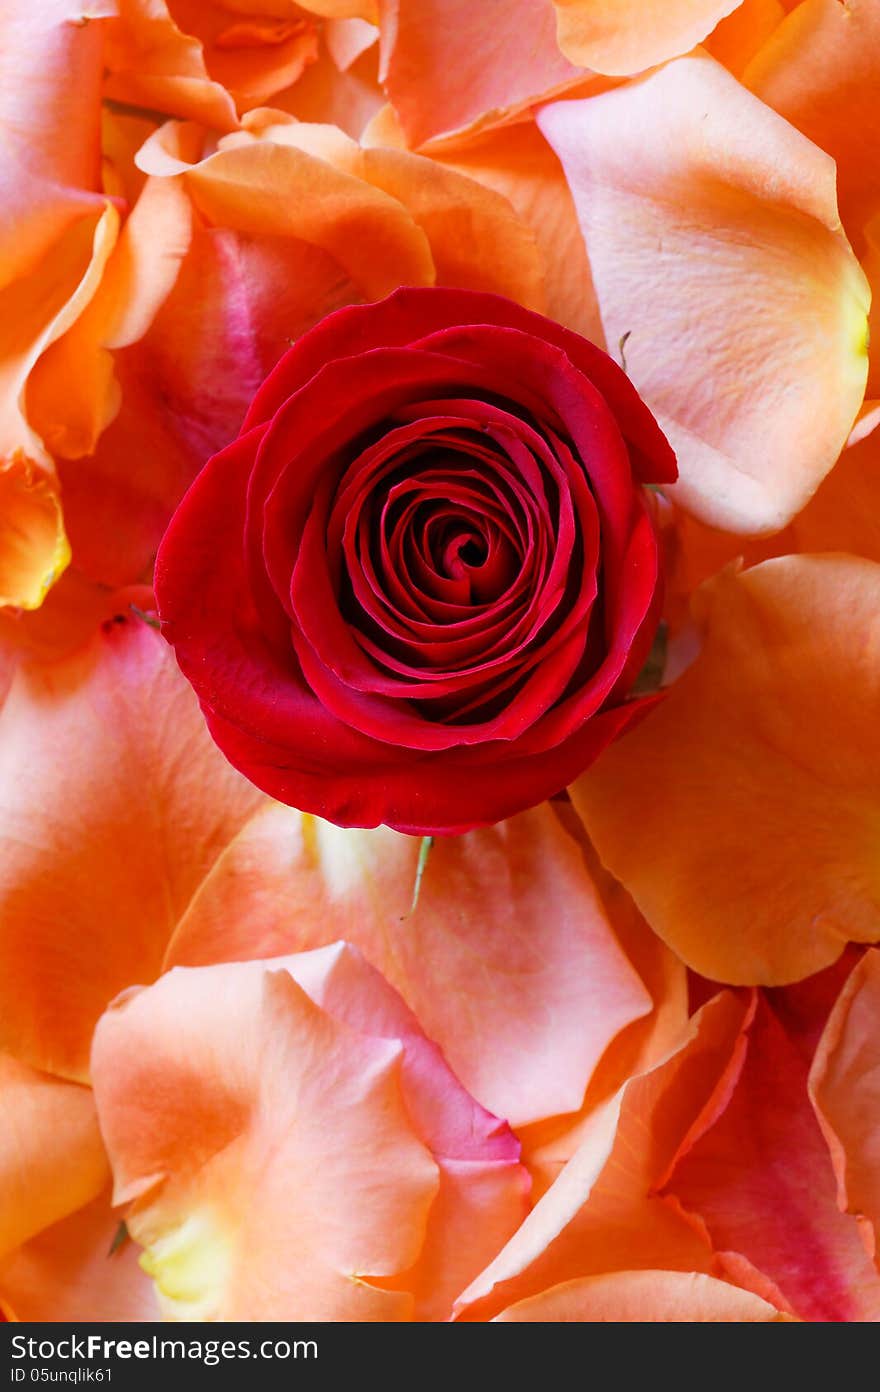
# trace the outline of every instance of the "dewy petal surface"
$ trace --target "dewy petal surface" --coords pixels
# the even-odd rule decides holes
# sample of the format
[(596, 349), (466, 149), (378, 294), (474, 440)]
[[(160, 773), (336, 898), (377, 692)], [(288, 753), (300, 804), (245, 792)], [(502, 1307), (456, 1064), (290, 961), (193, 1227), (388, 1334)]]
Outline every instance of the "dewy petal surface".
[(571, 794), (604, 863), (628, 888), (653, 928), (694, 968), (715, 980), (777, 984), (807, 976), (837, 959), (847, 940), (870, 942), (880, 937), (880, 866), (876, 853), (880, 811), (880, 766), (872, 733), (880, 686), (880, 564), (844, 556), (781, 557), (740, 573), (725, 571), (698, 593), (695, 609), (704, 634), (702, 651), (655, 712), (576, 783)]
[(724, 69), (704, 54), (678, 60), (635, 82), (595, 97), (544, 107), (537, 122), (562, 160), (579, 211), (607, 342), (616, 345), (625, 334), (627, 370), (676, 449), (681, 476), (672, 496), (703, 520), (730, 531), (755, 533), (780, 529), (801, 508), (832, 466), (845, 441), (866, 389), (868, 285), (841, 230), (836, 203), (833, 160), (742, 88)]

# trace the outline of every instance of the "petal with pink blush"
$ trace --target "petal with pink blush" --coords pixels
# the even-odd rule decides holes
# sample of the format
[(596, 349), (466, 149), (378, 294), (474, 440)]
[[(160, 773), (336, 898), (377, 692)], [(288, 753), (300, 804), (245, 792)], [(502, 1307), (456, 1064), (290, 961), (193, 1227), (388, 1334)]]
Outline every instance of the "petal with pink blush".
[(703, 1273), (643, 1270), (582, 1278), (561, 1284), (510, 1307), (494, 1318), (499, 1322), (787, 1322), (791, 1318), (757, 1295)]
[(161, 1316), (152, 1283), (139, 1266), (137, 1245), (127, 1239), (120, 1242), (120, 1214), (111, 1210), (109, 1189), (105, 1189), (97, 1198), (41, 1232), (0, 1261), (0, 1306), (11, 1320), (44, 1323), (157, 1321)]
[(814, 1061), (810, 1079), (810, 1089), (836, 1170), (840, 1207), (858, 1221), (868, 1255), (877, 1256), (877, 1234), (880, 1229), (880, 1132), (876, 1123), (880, 1106), (880, 951), (868, 951), (851, 974), (830, 1017)]
[(466, 0), (383, 0), (381, 31), (382, 77), (388, 96), (399, 115), (410, 145), (417, 146), (436, 136), (488, 122), (493, 124), (525, 108), (533, 101), (584, 77), (584, 73), (561, 53), (556, 42), (554, 12), (547, 0), (481, 0), (478, 6)]
[(596, 1063), (618, 1031), (648, 1012), (651, 1000), (620, 945), (574, 840), (548, 804), (492, 828), (434, 842), (413, 907), (419, 841), (388, 830), (345, 830), (275, 805), (256, 817), (222, 856), (194, 899), (169, 948), (167, 963), (200, 963), (313, 948), (342, 937), (356, 943), (402, 995), (473, 1096), (515, 1125), (579, 1108)]
[(880, 869), (875, 851), (880, 805), (880, 767), (872, 734), (872, 714), (880, 697), (880, 565), (850, 556), (794, 556), (772, 560), (739, 573), (729, 568), (697, 593), (694, 610), (704, 639), (700, 655), (643, 723), (604, 755), (572, 788), (572, 798), (605, 865), (622, 881), (653, 928), (696, 970), (715, 980), (779, 984), (804, 977), (836, 960), (848, 940), (870, 942), (880, 937)]
[[(115, 1177), (116, 1202), (133, 1202), (126, 1221), (146, 1250), (142, 1263), (156, 1281), (163, 1309), (180, 1317), (394, 1320), (448, 1315), (457, 1282), (485, 1260), (487, 1239), (504, 1241), (523, 1214), (524, 1180), (511, 1132), (471, 1100), (395, 994), (354, 950), (339, 944), (320, 951), (259, 962), (174, 970), (149, 989), (121, 997), (98, 1024), (93, 1057), (96, 1097)], [(452, 1251), (437, 1223), (460, 1236), (470, 1220), (475, 1228), (462, 1251)]]
[(855, 1221), (838, 1210), (831, 1157), (808, 1097), (807, 1083), (809, 1064), (785, 1011), (785, 991), (780, 1002), (762, 992), (747, 1032), (747, 1045), (726, 1105), (713, 1122), (690, 1136), (661, 1191), (702, 1221), (718, 1254), (735, 1253), (766, 1276), (796, 1316), (813, 1321), (875, 1321), (880, 1319), (880, 1277), (863, 1248)]
[(158, 972), (169, 935), (213, 861), (263, 798), (227, 765), (211, 742), (192, 694), (161, 637), (124, 609), (119, 621), (108, 619), (91, 643), (61, 661), (20, 665), (0, 715), (0, 1014), (3, 1045), (27, 1063), (73, 1078), (85, 1078), (91, 1029), (110, 997), (134, 982), (149, 980)]
[(580, 216), (606, 338), (614, 346), (625, 334), (627, 370), (669, 437), (678, 455), (680, 480), (670, 494), (702, 520), (730, 531), (756, 533), (780, 529), (804, 505), (839, 455), (863, 397), (867, 370), (866, 333), (868, 286), (839, 225), (832, 160), (743, 89), (721, 66), (705, 55), (680, 59), (638, 81), (599, 96), (543, 107), (537, 122), (562, 160)]

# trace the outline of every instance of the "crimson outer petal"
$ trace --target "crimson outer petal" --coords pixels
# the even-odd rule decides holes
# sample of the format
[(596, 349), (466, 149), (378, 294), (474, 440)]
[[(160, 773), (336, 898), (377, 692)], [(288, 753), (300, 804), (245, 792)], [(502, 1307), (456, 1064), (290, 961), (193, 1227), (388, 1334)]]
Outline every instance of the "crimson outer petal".
[[(403, 289), (379, 304), (340, 310), (300, 339), (257, 392), (240, 437), (208, 462), (173, 517), (156, 562), (156, 590), (163, 629), (200, 700), (213, 737), (230, 760), (269, 795), (342, 825), (387, 825), (412, 833), (457, 832), (501, 819), (564, 788), (646, 705), (642, 701), (609, 707), (638, 672), (653, 636), (658, 604), (656, 543), (637, 482), (671, 482), (676, 469), (669, 445), (623, 373), (600, 350), (566, 330), (501, 298), (469, 292)], [(512, 399), (552, 434), (560, 426), (584, 461), (600, 523), (604, 627), (597, 661), (578, 683), (579, 657), (594, 640), (596, 583), (586, 574), (575, 614), (520, 690), (492, 718), (471, 724), (425, 720), (413, 696), (430, 696), (428, 681), (406, 683), (406, 669), (375, 684), (364, 678), (371, 663), (369, 644), (356, 648), (339, 616), (333, 578), (340, 564), (319, 545), (332, 531), (333, 493), (350, 462), (345, 449), (371, 426), (404, 426), (424, 403), (429, 416), (446, 406), (453, 418), (468, 396), (477, 413), (484, 393), (497, 415), (497, 398)], [(496, 674), (502, 696), (511, 678)], [(363, 677), (351, 685), (346, 678), (357, 668)]]

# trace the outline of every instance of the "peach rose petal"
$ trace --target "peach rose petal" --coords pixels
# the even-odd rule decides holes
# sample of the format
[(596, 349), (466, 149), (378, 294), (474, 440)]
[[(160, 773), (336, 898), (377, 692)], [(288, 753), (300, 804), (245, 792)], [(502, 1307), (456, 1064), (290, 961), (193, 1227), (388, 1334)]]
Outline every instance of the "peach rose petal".
[(615, 345), (626, 335), (626, 369), (661, 423), (678, 455), (680, 479), (669, 494), (704, 521), (730, 531), (756, 533), (780, 529), (803, 506), (837, 459), (862, 400), (866, 378), (867, 283), (839, 226), (833, 161), (748, 93), (714, 59), (698, 55), (676, 61), (636, 82), (585, 100), (545, 106), (537, 119), (566, 170), (580, 217), (608, 345)]
[[(192, 238), (192, 208), (177, 180), (148, 179), (107, 261), (95, 295), (71, 328), (49, 347), (37, 363), (28, 383), (27, 402), (29, 419), (49, 449), (57, 456), (76, 458), (93, 453), (100, 435), (119, 410), (122, 394), (114, 372), (113, 352), (141, 340), (173, 287)], [(71, 393), (70, 382), (76, 381), (77, 390)]]
[(874, 0), (806, 0), (795, 7), (746, 69), (743, 80), (762, 99), (836, 160), (840, 209), (849, 234), (856, 241), (865, 217), (873, 211), (880, 197), (880, 109), (876, 98), (880, 77), (880, 9)]
[(880, 396), (880, 345), (877, 340), (880, 336), (880, 213), (870, 219), (864, 229), (865, 253), (862, 260), (862, 266), (872, 291), (871, 310), (869, 314), (869, 371), (866, 392), (866, 403), (874, 401)]
[(25, 610), (37, 609), (56, 580), (64, 571), (70, 559), (70, 547), (65, 533), (57, 483), (52, 474), (41, 468), (20, 453), (0, 464), (0, 608), (12, 606)]
[(654, 929), (696, 970), (715, 980), (779, 984), (806, 976), (836, 960), (848, 940), (867, 942), (880, 938), (880, 866), (874, 851), (880, 804), (880, 771), (870, 719), (880, 696), (880, 565), (850, 556), (801, 557), (775, 559), (743, 572), (725, 571), (698, 593), (694, 609), (703, 634), (703, 650), (657, 708), (574, 785), (570, 794), (604, 863), (625, 885)]
[(625, 76), (641, 72), (687, 52), (701, 42), (720, 21), (737, 9), (740, 0), (579, 0), (553, 0), (557, 15), (557, 34), (560, 49), (575, 65), (608, 75)]
[(107, 49), (108, 76), (105, 89), (107, 96), (126, 105), (165, 112), (224, 130), (234, 129), (237, 124), (236, 104), (220, 82), (214, 80), (208, 72), (203, 45), (196, 36), (185, 32), (176, 24), (165, 0), (149, 3), (145, 0), (117, 0), (119, 19), (111, 26)]
[(673, 1051), (651, 1071), (633, 1079), (592, 1114), (577, 1151), (502, 1252), (463, 1293), (456, 1305), (460, 1316), (470, 1321), (491, 1318), (506, 1308), (568, 1281), (615, 1271), (670, 1268), (689, 1272), (713, 1270), (714, 1257), (704, 1226), (656, 1194), (691, 1128), (699, 1122), (705, 1126), (723, 1109), (743, 1050), (745, 1033), (753, 1006), (727, 992), (713, 998), (692, 1020)]
[(149, 611), (155, 603), (151, 587), (134, 585), (123, 591), (113, 591), (88, 579), (76, 569), (69, 567), (49, 592), (38, 610), (0, 611), (0, 648), (13, 656), (13, 663), (22, 658), (45, 662), (68, 656), (91, 640), (101, 624), (122, 612), (129, 613), (128, 605), (134, 604), (143, 612)]
[(434, 270), (427, 239), (398, 201), (370, 185), (292, 146), (266, 141), (234, 142), (201, 160), (189, 161), (170, 145), (175, 132), (161, 129), (143, 148), (137, 159), (145, 173), (181, 174), (194, 205), (209, 224), (223, 226), (249, 237), (290, 237), (326, 251), (370, 298), (382, 297), (399, 284), (433, 284)]
[(535, 124), (530, 122), (494, 129), (458, 145), (436, 150), (434, 160), (473, 178), (504, 196), (534, 236), (541, 259), (546, 314), (604, 348), (605, 343), (591, 272), (571, 193), (559, 160)]
[(652, 1009), (619, 1032), (607, 1047), (592, 1074), (580, 1111), (517, 1129), (523, 1148), (523, 1159), (533, 1178), (533, 1197), (537, 1200), (550, 1186), (590, 1130), (593, 1113), (610, 1098), (631, 1078), (653, 1067), (678, 1046), (685, 1033), (689, 1016), (687, 974), (683, 964), (650, 929), (626, 891), (603, 870), (581, 827), (580, 837), (588, 867), (619, 942), (652, 998)]
[(0, 719), (0, 1041), (25, 1062), (75, 1079), (85, 1079), (91, 1030), (109, 998), (131, 983), (151, 979), (159, 970), (166, 943), (199, 883), (225, 845), (263, 798), (228, 766), (209, 739), (195, 701), (161, 637), (129, 613), (109, 621), (87, 647), (58, 662), (19, 666)]
[(849, 978), (830, 1017), (815, 1058), (810, 1077), (810, 1090), (835, 1167), (840, 1208), (857, 1220), (868, 1256), (877, 1257), (877, 1234), (880, 1229), (880, 1134), (877, 1123), (880, 1100), (880, 952), (873, 950), (866, 953)]
[(880, 1319), (880, 1277), (863, 1248), (856, 1222), (837, 1208), (832, 1160), (807, 1094), (808, 1062), (782, 1016), (763, 995), (748, 1031), (748, 1046), (729, 1101), (720, 1116), (684, 1149), (662, 1191), (705, 1224), (716, 1252), (740, 1254), (771, 1280), (797, 1316), (813, 1321), (875, 1321)]
[(556, 42), (554, 12), (547, 0), (447, 0), (382, 0), (380, 74), (389, 98), (398, 113), (410, 145), (419, 146), (435, 136), (509, 118), (536, 100), (583, 78), (584, 74), (561, 53)]
[(138, 1248), (131, 1240), (119, 1242), (120, 1215), (111, 1211), (109, 1188), (92, 1201), (43, 1231), (0, 1262), (0, 1307), (11, 1320), (42, 1323), (123, 1322), (157, 1321), (160, 1317), (154, 1286), (138, 1264)]
[[(178, 1317), (407, 1320), (420, 1310), (414, 1294), (441, 1176), (474, 1163), (474, 1184), (463, 1183), (472, 1209), (489, 1202), (488, 1228), (511, 1231), (522, 1214), (523, 1188), (510, 1131), (473, 1104), (399, 1000), (356, 952), (340, 943), (320, 952), (262, 962), (171, 971), (150, 989), (121, 997), (97, 1026), (93, 1059), (96, 1096), (115, 1176), (117, 1202), (131, 1202), (128, 1227), (146, 1250), (142, 1265), (155, 1277), (163, 1310)], [(434, 1249), (435, 1277), (458, 1276), (461, 1257)], [(491, 1165), (511, 1175), (514, 1186), (491, 1183)]]
[(406, 150), (381, 147), (364, 148), (333, 126), (293, 123), (266, 127), (264, 133), (279, 143), (296, 148), (390, 196), (405, 208), (429, 241), (438, 284), (501, 294), (539, 312), (545, 308), (542, 269), (534, 236), (505, 197), (472, 178)]
[(94, 192), (99, 186), (101, 48), (107, 25), (97, 22), (115, 13), (115, 0), (40, 0), (40, 4), (6, 4), (0, 14), (0, 189), (0, 284), (40, 260), (51, 243), (79, 217), (100, 211), (101, 201)]
[[(386, 100), (378, 81), (378, 43), (362, 51), (348, 66), (340, 67), (325, 45), (314, 63), (307, 68), (295, 85), (272, 99), (272, 105), (304, 122), (330, 122), (357, 139)], [(356, 21), (338, 21), (342, 24)]]
[(786, 10), (779, 0), (743, 0), (730, 14), (720, 22), (704, 42), (705, 49), (738, 78), (742, 78), (743, 72), (770, 36), (786, 17)]
[(787, 1322), (791, 1319), (761, 1297), (703, 1273), (643, 1270), (590, 1277), (563, 1283), (509, 1308), (494, 1318), (499, 1322)]
[(342, 937), (354, 942), (398, 990), (473, 1096), (515, 1125), (578, 1109), (596, 1063), (618, 1031), (650, 1010), (650, 998), (624, 953), (575, 842), (547, 804), (498, 826), (434, 842), (413, 908), (419, 840), (387, 830), (345, 830), (275, 805), (255, 817), (219, 860), (194, 900), (169, 947), (166, 964), (194, 964), (313, 948)]
[(0, 1054), (0, 1110), (4, 1119), (0, 1139), (0, 1253), (3, 1257), (45, 1228), (61, 1220), (94, 1198), (106, 1184), (108, 1169), (90, 1090), (30, 1069), (8, 1055)]

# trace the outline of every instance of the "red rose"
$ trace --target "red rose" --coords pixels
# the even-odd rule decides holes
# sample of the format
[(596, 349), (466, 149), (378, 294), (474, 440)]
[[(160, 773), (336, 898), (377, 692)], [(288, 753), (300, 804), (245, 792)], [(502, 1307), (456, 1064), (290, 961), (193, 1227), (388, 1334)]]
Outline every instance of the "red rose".
[(173, 517), (156, 564), (159, 617), (219, 746), (234, 765), (275, 798), (343, 825), (388, 825), (412, 833), (456, 832), (502, 819), (563, 789), (632, 718), (640, 703), (622, 703), (651, 646), (658, 608), (658, 553), (641, 484), (671, 482), (677, 474), (671, 448), (623, 372), (594, 344), (497, 296), (441, 289), (402, 289), (381, 303), (340, 310), (299, 339), (260, 388), (237, 439), (207, 463)]

